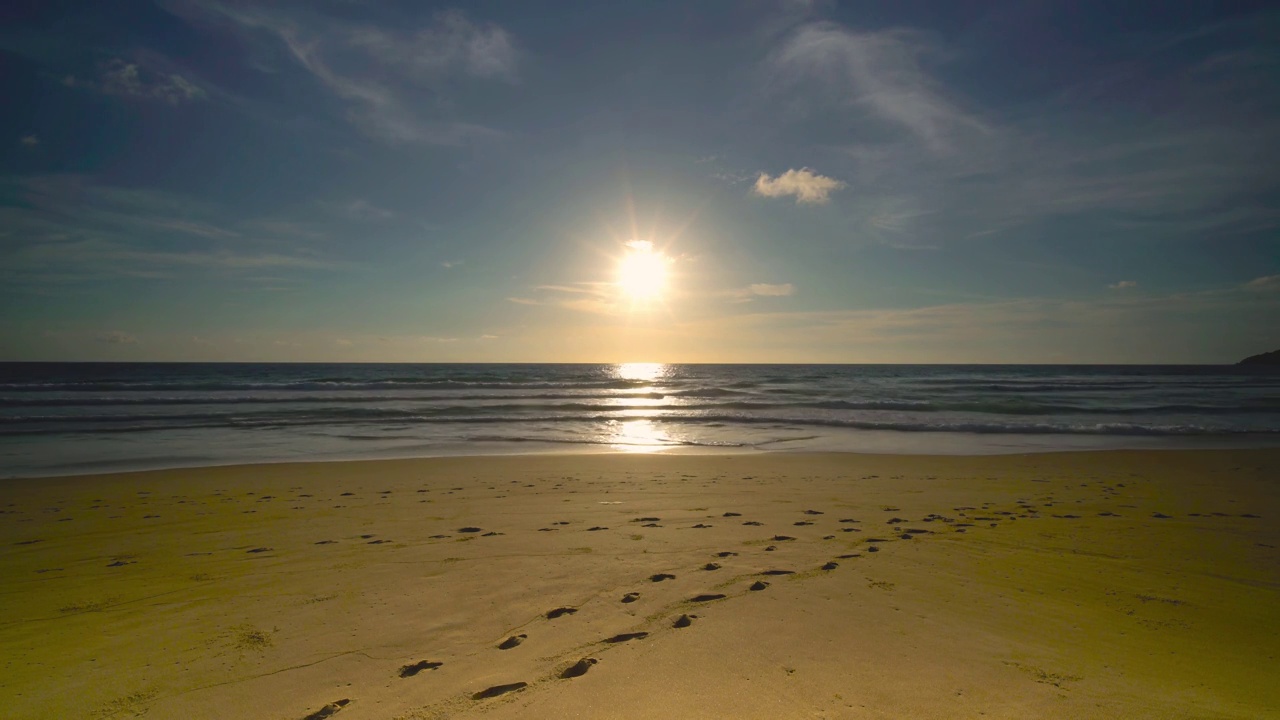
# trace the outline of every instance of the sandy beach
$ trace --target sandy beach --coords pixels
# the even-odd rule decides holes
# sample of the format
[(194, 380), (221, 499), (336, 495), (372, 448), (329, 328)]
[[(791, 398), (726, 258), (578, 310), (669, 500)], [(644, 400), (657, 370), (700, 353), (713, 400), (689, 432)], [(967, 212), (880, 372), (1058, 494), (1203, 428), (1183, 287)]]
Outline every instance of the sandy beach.
[(337, 718), (343, 720), (474, 717), (499, 718), (1280, 718), (1280, 483), (1280, 451), (1127, 451), (980, 457), (755, 454), (708, 456), (568, 455), (262, 465), (1, 482), (0, 713), (9, 718)]

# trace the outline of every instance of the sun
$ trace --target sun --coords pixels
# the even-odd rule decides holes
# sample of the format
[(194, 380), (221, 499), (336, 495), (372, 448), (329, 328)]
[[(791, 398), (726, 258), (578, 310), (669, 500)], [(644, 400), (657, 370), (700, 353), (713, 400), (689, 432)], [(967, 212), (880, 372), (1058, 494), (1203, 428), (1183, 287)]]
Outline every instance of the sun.
[(662, 295), (666, 287), (669, 258), (660, 251), (655, 250), (651, 242), (634, 240), (627, 243), (628, 252), (620, 259), (617, 270), (617, 283), (622, 292), (634, 302), (654, 301)]

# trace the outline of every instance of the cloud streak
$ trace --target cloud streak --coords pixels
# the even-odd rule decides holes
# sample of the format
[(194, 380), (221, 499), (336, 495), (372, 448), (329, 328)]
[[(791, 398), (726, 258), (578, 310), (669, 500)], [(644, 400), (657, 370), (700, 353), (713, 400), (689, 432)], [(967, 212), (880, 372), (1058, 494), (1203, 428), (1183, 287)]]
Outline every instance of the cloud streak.
[(989, 126), (976, 115), (964, 109), (924, 67), (924, 60), (940, 55), (925, 35), (911, 30), (856, 31), (832, 22), (814, 22), (797, 28), (768, 59), (767, 67), (776, 87), (787, 92), (808, 91), (810, 98), (838, 111), (859, 109), (889, 126), (906, 132), (936, 152), (946, 152), (967, 135), (989, 133)]
[(457, 118), (456, 85), (463, 80), (514, 81), (519, 58), (510, 33), (495, 24), (477, 24), (459, 11), (437, 14), (431, 23), (415, 32), (402, 33), (323, 15), (309, 5), (293, 7), (282, 4), (243, 6), (211, 0), (172, 0), (165, 6), (177, 15), (196, 22), (213, 22), (258, 43), (267, 37), (282, 45), (293, 60), (346, 105), (346, 120), (369, 137), (391, 144), (459, 145), (505, 138), (505, 133)]
[(69, 87), (83, 87), (108, 95), (162, 101), (174, 106), (206, 98), (207, 92), (180, 74), (153, 71), (142, 68), (139, 64), (117, 58), (109, 61), (102, 67), (96, 80), (78, 79), (72, 75), (65, 76), (62, 83)]

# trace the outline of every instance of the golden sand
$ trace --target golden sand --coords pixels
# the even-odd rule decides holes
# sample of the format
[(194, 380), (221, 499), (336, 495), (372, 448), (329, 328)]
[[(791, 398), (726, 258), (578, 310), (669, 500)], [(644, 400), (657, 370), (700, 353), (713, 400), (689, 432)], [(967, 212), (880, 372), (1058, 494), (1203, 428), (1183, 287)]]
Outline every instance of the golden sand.
[(911, 457), (862, 455), (536, 456), (248, 466), (3, 482), (0, 506), (0, 716), (8, 718), (211, 718), (379, 720), (397, 718), (1280, 718), (1280, 451), (1082, 452), (993, 457)]

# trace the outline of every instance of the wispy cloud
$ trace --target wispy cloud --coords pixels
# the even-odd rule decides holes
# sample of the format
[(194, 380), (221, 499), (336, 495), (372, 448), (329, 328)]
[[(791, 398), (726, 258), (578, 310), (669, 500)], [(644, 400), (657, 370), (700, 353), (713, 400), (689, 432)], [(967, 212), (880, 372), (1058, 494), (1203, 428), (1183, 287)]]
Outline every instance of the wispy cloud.
[(828, 202), (832, 192), (845, 186), (843, 182), (817, 174), (807, 168), (788, 170), (774, 178), (765, 173), (759, 174), (753, 187), (753, 192), (758, 195), (774, 198), (778, 197), (795, 196), (797, 204), (824, 204)]
[(454, 86), (463, 79), (513, 81), (518, 63), (511, 34), (497, 25), (475, 23), (459, 11), (438, 14), (430, 24), (415, 31), (394, 30), (350, 22), (337, 15), (323, 15), (313, 5), (289, 6), (282, 4), (239, 5), (217, 0), (167, 0), (164, 7), (195, 22), (211, 22), (240, 34), (253, 43), (268, 39), (283, 45), (292, 59), (347, 106), (347, 120), (368, 136), (393, 144), (418, 143), (440, 145), (456, 145), (505, 137), (503, 132), (457, 118)]
[(967, 135), (989, 132), (988, 124), (975, 114), (963, 108), (924, 67), (924, 60), (939, 55), (933, 42), (923, 34), (905, 29), (874, 31), (856, 31), (832, 22), (815, 22), (797, 28), (768, 59), (767, 65), (775, 87), (787, 93), (797, 89), (809, 92), (815, 101), (847, 112), (851, 108), (860, 109), (890, 126), (902, 129), (938, 153), (948, 151)]
[(789, 296), (795, 294), (795, 286), (790, 283), (775, 284), (761, 283), (756, 283), (748, 286), (749, 293), (760, 296)]
[(1253, 291), (1280, 291), (1280, 275), (1271, 275), (1257, 278), (1245, 283), (1244, 288)]
[(116, 330), (97, 334), (96, 339), (100, 342), (117, 345), (124, 344), (137, 344), (137, 338), (131, 334)]
[[(1027, 98), (1011, 109), (944, 81), (943, 64), (961, 53), (940, 38), (905, 29), (866, 31), (827, 22), (803, 24), (782, 37), (764, 64), (772, 95), (790, 102), (769, 104), (766, 117), (807, 137), (816, 127), (825, 140), (810, 150), (826, 153), (824, 163), (847, 184), (852, 201), (846, 207), (852, 238), (903, 248), (935, 247), (1020, 231), (1038, 234), (1045, 224), (1068, 218), (1090, 218), (1096, 233), (1117, 238), (1191, 238), (1266, 232), (1280, 228), (1280, 212), (1262, 199), (1280, 188), (1280, 173), (1255, 161), (1259, 149), (1276, 147), (1280, 107), (1259, 89), (1268, 83), (1277, 61), (1260, 34), (1242, 29), (1248, 17), (1200, 32), (1193, 41), (1171, 38), (1177, 57), (1140, 58), (1121, 66), (1082, 67), (1076, 75), (1084, 77), (1070, 91)], [(1160, 113), (1133, 113), (1137, 106), (1163, 108)]]
[(37, 147), (40, 143), (39, 139), (36, 135), (33, 134), (27, 135), (20, 138), (20, 144), (25, 147), (32, 148)]
[(747, 303), (761, 297), (786, 297), (794, 295), (796, 291), (795, 285), (791, 283), (754, 283), (744, 287), (712, 293), (713, 296), (726, 297), (737, 303)]
[(613, 315), (621, 312), (623, 308), (618, 302), (613, 284), (593, 281), (584, 281), (569, 284), (549, 285), (541, 285), (533, 287), (534, 297), (508, 297), (508, 301), (516, 304), (534, 306), (546, 306), (599, 315)]
[(453, 10), (439, 14), (434, 24), (413, 33), (405, 34), (372, 27), (355, 28), (350, 32), (349, 41), (352, 46), (364, 49), (373, 57), (390, 66), (407, 69), (413, 77), (433, 82), (452, 74), (462, 74), (482, 78), (495, 78), (514, 81), (517, 68), (517, 53), (510, 32), (494, 24), (476, 24), (460, 11)]
[(1135, 288), (1138, 286), (1138, 282), (1133, 280), (1122, 280), (1107, 286), (1111, 289), (1115, 289), (1119, 290)]
[[(98, 185), (76, 176), (38, 176), (27, 178), (0, 178), (0, 188), (18, 193), (19, 203), (0, 206), (0, 223), (13, 233), (6, 241), (6, 268), (35, 282), (64, 280), (68, 283), (81, 283), (108, 276), (142, 279), (166, 279), (185, 270), (203, 269), (236, 272), (270, 268), (304, 271), (333, 269), (339, 264), (307, 249), (295, 239), (282, 240), (254, 235), (217, 223), (218, 208), (163, 192)], [(261, 232), (262, 228), (250, 221), (245, 227)]]
[(343, 214), (350, 218), (358, 220), (377, 221), (387, 220), (395, 217), (395, 213), (390, 210), (376, 206), (363, 199), (357, 199), (345, 205), (342, 209)]
[(117, 58), (104, 64), (95, 79), (79, 79), (72, 75), (65, 76), (63, 84), (70, 87), (82, 87), (106, 94), (127, 97), (158, 100), (174, 105), (206, 98), (207, 92), (180, 74), (147, 70), (134, 63)]

